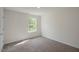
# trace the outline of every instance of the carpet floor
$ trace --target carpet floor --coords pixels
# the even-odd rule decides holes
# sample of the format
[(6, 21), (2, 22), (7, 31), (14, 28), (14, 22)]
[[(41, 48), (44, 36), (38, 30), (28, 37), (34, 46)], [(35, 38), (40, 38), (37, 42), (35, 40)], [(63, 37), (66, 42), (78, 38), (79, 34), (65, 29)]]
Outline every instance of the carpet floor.
[(37, 38), (30, 39), (28, 40), (24, 40), (20, 42), (16, 43), (12, 44), (14, 43), (6, 45), (5, 45), (3, 49), (3, 52), (78, 52), (79, 50), (79, 49), (75, 48), (70, 46), (56, 41), (49, 39), (48, 39), (44, 37), (39, 37)]

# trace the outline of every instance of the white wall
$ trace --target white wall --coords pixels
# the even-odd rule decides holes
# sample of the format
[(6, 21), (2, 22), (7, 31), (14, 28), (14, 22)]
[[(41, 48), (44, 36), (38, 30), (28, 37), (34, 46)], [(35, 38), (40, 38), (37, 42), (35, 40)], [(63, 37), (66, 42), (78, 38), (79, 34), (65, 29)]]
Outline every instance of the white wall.
[(52, 10), (52, 12), (48, 14), (44, 14), (42, 17), (42, 34), (43, 36), (51, 39), (54, 40), (67, 44), (77, 48), (79, 48), (79, 8), (59, 8)]
[[(5, 38), (4, 42), (5, 44), (9, 43), (20, 40), (26, 39), (32, 37), (37, 36), (41, 34), (40, 31), (41, 33), (40, 24), (41, 23), (38, 23), (39, 27), (38, 25), (38, 31), (32, 34), (32, 35), (27, 32), (28, 30), (28, 17), (32, 15), (28, 14), (12, 11), (10, 10), (6, 10), (5, 8), (4, 12), (5, 18), (5, 36), (4, 40)], [(34, 16), (37, 17), (38, 21), (40, 21), (40, 16)]]

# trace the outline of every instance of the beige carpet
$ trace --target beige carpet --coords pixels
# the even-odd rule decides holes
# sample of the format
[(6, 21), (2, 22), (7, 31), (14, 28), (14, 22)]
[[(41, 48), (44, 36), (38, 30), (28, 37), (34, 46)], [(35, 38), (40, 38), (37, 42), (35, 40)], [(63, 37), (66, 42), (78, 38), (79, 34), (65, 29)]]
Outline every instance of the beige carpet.
[(60, 43), (56, 41), (52, 40), (42, 37), (38, 37), (38, 38), (31, 39), (29, 40), (25, 40), (18, 43), (14, 44), (5, 45), (3, 51), (4, 52), (78, 52), (79, 50), (79, 49), (74, 48), (70, 46)]

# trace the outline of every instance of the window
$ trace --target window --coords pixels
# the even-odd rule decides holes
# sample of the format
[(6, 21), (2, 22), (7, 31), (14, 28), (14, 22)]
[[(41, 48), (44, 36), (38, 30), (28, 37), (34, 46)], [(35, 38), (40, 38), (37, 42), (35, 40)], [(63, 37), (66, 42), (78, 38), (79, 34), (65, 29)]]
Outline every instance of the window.
[(28, 27), (28, 31), (29, 33), (34, 32), (38, 31), (37, 30), (37, 19), (34, 17), (30, 17), (29, 20)]

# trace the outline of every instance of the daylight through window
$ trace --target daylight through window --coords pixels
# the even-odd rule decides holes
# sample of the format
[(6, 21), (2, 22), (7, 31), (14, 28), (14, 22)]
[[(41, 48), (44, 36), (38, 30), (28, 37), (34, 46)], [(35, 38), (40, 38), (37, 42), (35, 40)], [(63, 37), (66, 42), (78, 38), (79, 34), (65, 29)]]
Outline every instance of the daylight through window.
[(34, 17), (30, 17), (29, 20), (28, 27), (28, 31), (29, 33), (34, 32), (38, 31), (37, 30), (37, 19)]

